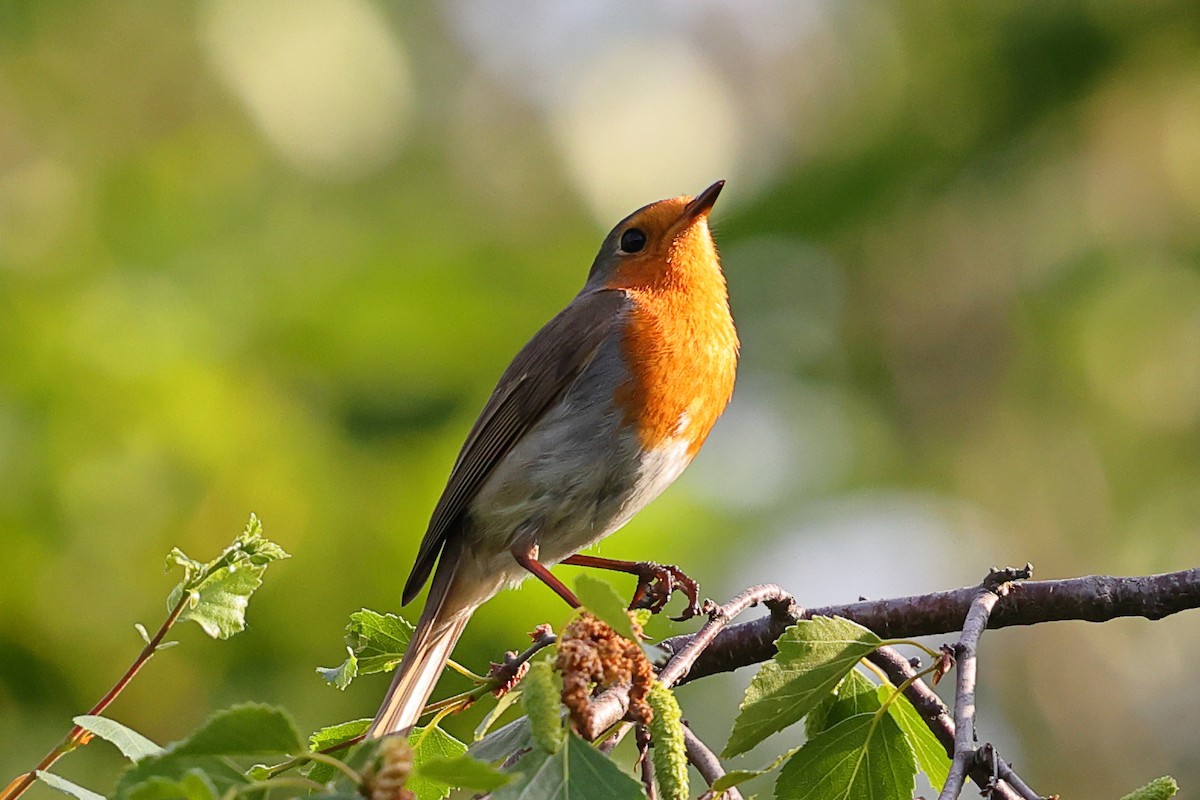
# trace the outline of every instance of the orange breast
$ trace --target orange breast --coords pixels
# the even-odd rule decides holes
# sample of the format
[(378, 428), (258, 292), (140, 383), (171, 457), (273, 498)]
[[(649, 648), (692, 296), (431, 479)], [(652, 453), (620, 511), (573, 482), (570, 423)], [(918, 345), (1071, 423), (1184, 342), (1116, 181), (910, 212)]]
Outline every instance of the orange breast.
[(617, 400), (631, 423), (637, 426), (642, 446), (651, 450), (666, 442), (683, 436), (689, 443), (689, 456), (695, 456), (732, 395), (739, 343), (728, 306), (726, 285), (711, 244), (698, 252), (674, 253), (666, 269), (644, 263), (613, 277), (635, 302), (623, 343), (632, 378), (618, 391)]

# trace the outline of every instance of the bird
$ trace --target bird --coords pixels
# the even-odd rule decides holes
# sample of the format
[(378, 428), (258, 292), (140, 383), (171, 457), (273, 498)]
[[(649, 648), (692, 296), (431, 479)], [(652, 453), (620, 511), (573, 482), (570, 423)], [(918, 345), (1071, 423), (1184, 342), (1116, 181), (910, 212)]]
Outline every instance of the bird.
[(619, 528), (675, 481), (695, 456), (732, 397), (739, 353), (739, 340), (729, 306), (727, 286), (709, 224), (709, 215), (725, 183), (722, 179), (695, 196), (679, 196), (646, 205), (619, 222), (604, 239), (579, 293), (520, 350), (503, 374), (467, 436), (431, 518), (403, 592), (403, 604), (411, 602), (433, 574), (426, 602), (367, 738), (411, 732), (473, 611), (501, 590), (534, 575), (576, 608), (580, 601), (548, 568), (561, 563), (612, 569), (640, 576), (635, 601), (658, 611), (677, 585), (689, 594), (685, 616), (697, 613), (696, 584), (675, 567), (578, 554)]

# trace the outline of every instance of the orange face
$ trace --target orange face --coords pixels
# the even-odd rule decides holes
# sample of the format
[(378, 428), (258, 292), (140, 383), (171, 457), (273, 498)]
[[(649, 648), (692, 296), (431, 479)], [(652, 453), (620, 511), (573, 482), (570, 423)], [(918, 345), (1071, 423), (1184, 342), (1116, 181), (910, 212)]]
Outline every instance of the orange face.
[(623, 342), (632, 378), (617, 396), (629, 419), (637, 423), (642, 446), (651, 449), (678, 439), (686, 440), (689, 457), (698, 451), (731, 396), (737, 359), (738, 341), (728, 306), (726, 284), (706, 219), (711, 201), (682, 197), (661, 201), (634, 214), (613, 232), (620, 247), (605, 286), (624, 290), (635, 303)]
[(610, 288), (648, 288), (656, 284), (674, 280), (684, 280), (686, 274), (719, 272), (719, 261), (707, 222), (708, 208), (704, 208), (697, 213), (688, 207), (695, 200), (687, 195), (655, 203), (633, 214), (614, 231), (618, 247), (606, 285)]

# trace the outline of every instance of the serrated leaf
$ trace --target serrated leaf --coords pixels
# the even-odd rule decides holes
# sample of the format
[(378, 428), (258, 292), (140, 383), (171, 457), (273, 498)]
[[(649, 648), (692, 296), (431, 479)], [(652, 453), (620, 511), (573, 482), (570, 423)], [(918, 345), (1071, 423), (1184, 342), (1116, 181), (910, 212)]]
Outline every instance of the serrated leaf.
[[(174, 566), (180, 566), (184, 571), (184, 577), (181, 585), (186, 586), (197, 578), (204, 571), (205, 564), (189, 557), (177, 547), (173, 547), (166, 557), (165, 569), (169, 571)], [(174, 602), (169, 604), (173, 606)]]
[(523, 690), (518, 688), (510, 690), (501, 696), (476, 727), (473, 734), (473, 741), (478, 742), (486, 735), (502, 714), (523, 697)]
[[(951, 764), (944, 747), (923, 720), (913, 704), (901, 693), (888, 708), (888, 712), (897, 723), (907, 738), (914, 752), (918, 767), (924, 773), (935, 790), (940, 792), (948, 775)], [(890, 685), (878, 686), (878, 698), (884, 703), (896, 690)]]
[(135, 762), (145, 757), (163, 753), (163, 748), (136, 731), (120, 723), (102, 716), (92, 715), (79, 715), (72, 720), (75, 724), (116, 746), (126, 757)]
[(866, 713), (875, 713), (882, 705), (877, 693), (878, 686), (856, 669), (852, 669), (839, 684), (835, 692), (836, 699), (826, 714), (825, 725), (826, 729), (834, 726), (843, 720), (856, 715)]
[(493, 800), (644, 800), (645, 796), (640, 783), (628, 775), (611, 760), (576, 735), (570, 734), (558, 752), (551, 754), (536, 750), (523, 758), (516, 766), (522, 776), (494, 792), (492, 796)]
[(913, 752), (899, 727), (889, 714), (862, 714), (845, 719), (808, 741), (785, 764), (776, 782), (776, 799), (783, 800), (875, 800), (879, 798), (906, 798), (914, 796), (916, 770)]
[(141, 787), (155, 777), (181, 781), (190, 770), (197, 770), (206, 774), (220, 795), (230, 786), (246, 784), (246, 777), (228, 759), (232, 757), (295, 754), (305, 749), (292, 721), (282, 710), (261, 704), (244, 704), (216, 712), (186, 739), (170, 744), (159, 754), (144, 757), (122, 774), (117, 789), (117, 798), (131, 798), (137, 793), (161, 790)]
[(415, 627), (403, 618), (393, 614), (382, 614), (364, 609), (351, 615), (351, 622), (347, 629), (347, 643), (353, 648), (358, 660), (358, 674), (363, 675), (392, 671), (402, 658)]
[(391, 671), (399, 664), (413, 632), (414, 626), (403, 618), (393, 614), (382, 614), (365, 608), (351, 614), (346, 630), (345, 640), (350, 657), (337, 668), (317, 668), (318, 673), (328, 682), (343, 690), (356, 676)]
[(515, 754), (524, 751), (536, 749), (528, 717), (522, 716), (492, 732), (468, 748), (468, 753), (478, 759), (492, 763), (505, 761)]
[(634, 631), (627, 609), (627, 604), (613, 586), (605, 581), (585, 573), (578, 576), (575, 583), (576, 594), (583, 606), (595, 616), (609, 625), (618, 634), (637, 643), (639, 638)]
[(294, 754), (305, 749), (300, 736), (290, 717), (280, 709), (262, 704), (242, 704), (215, 713), (198, 729), (185, 740), (172, 744), (166, 751), (168, 755), (206, 755), (237, 756)]
[[(316, 751), (325, 750), (347, 742), (366, 732), (373, 720), (369, 717), (325, 727), (313, 733), (309, 738), (309, 751)], [(312, 762), (308, 768), (307, 775), (310, 779), (320, 783), (326, 783), (333, 779), (338, 774), (338, 770), (333, 766), (319, 762)]]
[(357, 657), (348, 645), (347, 649), (348, 657), (342, 664), (335, 668), (326, 668), (318, 667), (316, 670), (327, 683), (340, 690), (345, 690), (358, 674), (358, 664)]
[(373, 720), (368, 717), (324, 727), (311, 734), (309, 738), (309, 750), (314, 751), (324, 750), (349, 741), (366, 732)]
[(197, 769), (190, 769), (178, 780), (159, 777), (153, 777), (135, 787), (130, 793), (130, 800), (217, 800), (218, 794), (216, 787), (204, 771)]
[(193, 599), (184, 610), (179, 619), (195, 621), (211, 637), (218, 639), (228, 638), (245, 629), (245, 614), (250, 596), (260, 587), (266, 567), (240, 562), (216, 570), (190, 590)]
[(1177, 794), (1179, 790), (1178, 783), (1171, 776), (1163, 776), (1152, 781), (1148, 784), (1121, 798), (1121, 800), (1165, 800)]
[(835, 689), (824, 696), (804, 717), (805, 738), (810, 739), (830, 726), (827, 719), (829, 713), (838, 698)]
[(152, 787), (143, 788), (145, 784), (165, 780), (181, 782), (190, 771), (198, 771), (206, 775), (220, 793), (234, 786), (245, 786), (247, 782), (244, 774), (225, 758), (220, 756), (175, 756), (168, 753), (159, 756), (148, 757), (131, 766), (121, 775), (112, 800), (131, 800), (142, 792), (159, 791)]
[(39, 769), (35, 774), (38, 780), (59, 791), (65, 793), (81, 800), (107, 800), (104, 796), (72, 782), (55, 774)]
[(421, 771), (430, 760), (454, 758), (464, 755), (468, 746), (436, 727), (414, 728), (409, 738), (413, 751), (414, 774), (409, 780), (406, 787), (414, 793), (419, 800), (439, 800), (449, 795), (450, 789), (445, 784), (421, 776)]
[(778, 769), (788, 759), (798, 751), (801, 747), (796, 747), (780, 755), (766, 767), (758, 770), (741, 769), (728, 771), (724, 776), (715, 780), (710, 788), (714, 794), (718, 794), (731, 788)]
[(728, 757), (745, 752), (772, 734), (797, 722), (818, 706), (858, 661), (883, 643), (877, 635), (863, 627), (843, 618), (815, 617), (809, 620), (802, 620), (787, 629), (777, 642), (778, 653), (760, 669), (747, 689), (723, 756)]
[(213, 561), (203, 564), (187, 556), (178, 548), (173, 548), (167, 557), (167, 568), (177, 564), (184, 569), (184, 579), (171, 591), (167, 607), (173, 609), (185, 595), (189, 600), (179, 619), (196, 621), (213, 638), (228, 638), (245, 628), (245, 610), (250, 596), (261, 584), (262, 576), (268, 563), (290, 557), (279, 545), (261, 536), (261, 524), (253, 513), (244, 531)]
[(414, 777), (410, 782), (422, 780), (444, 784), (448, 787), (471, 790), (477, 792), (488, 792), (496, 789), (511, 781), (515, 775), (501, 771), (487, 763), (464, 754), (453, 758), (433, 756), (426, 759), (415, 771)]

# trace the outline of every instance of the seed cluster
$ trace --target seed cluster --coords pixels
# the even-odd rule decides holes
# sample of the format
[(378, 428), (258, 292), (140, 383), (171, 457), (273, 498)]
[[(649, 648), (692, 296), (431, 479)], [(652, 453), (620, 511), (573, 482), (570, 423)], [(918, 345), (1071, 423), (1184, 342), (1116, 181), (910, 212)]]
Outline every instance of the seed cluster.
[[(654, 679), (653, 669), (638, 644), (618, 635), (608, 624), (585, 612), (567, 627), (559, 641), (556, 667), (563, 679), (562, 699), (577, 729), (587, 730), (589, 698), (610, 686), (630, 684), (628, 719), (645, 724), (649, 722), (653, 714), (645, 698)], [(635, 621), (635, 631), (640, 634), (640, 628)]]

